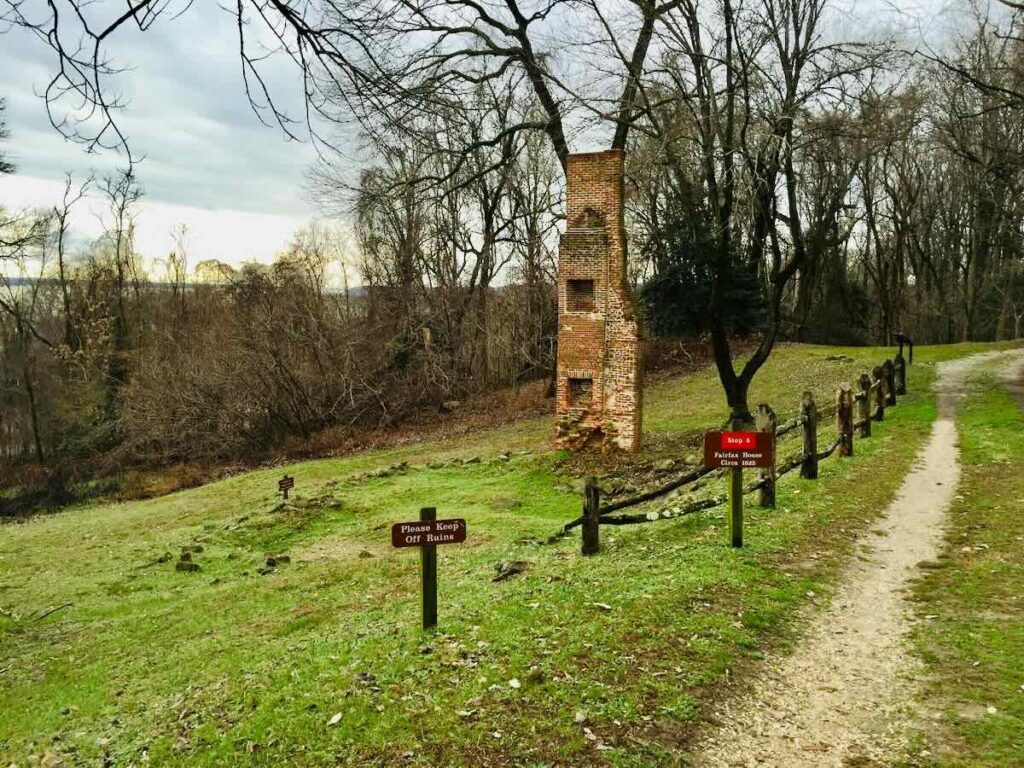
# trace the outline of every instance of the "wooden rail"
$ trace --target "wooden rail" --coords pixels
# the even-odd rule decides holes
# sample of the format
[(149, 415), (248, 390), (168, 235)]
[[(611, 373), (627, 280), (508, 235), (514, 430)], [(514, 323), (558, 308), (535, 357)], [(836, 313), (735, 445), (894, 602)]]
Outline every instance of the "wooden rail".
[[(818, 479), (818, 463), (837, 453), (841, 457), (852, 457), (854, 452), (854, 430), (860, 439), (871, 437), (871, 421), (883, 421), (885, 408), (896, 404), (896, 395), (906, 393), (905, 363), (899, 354), (895, 363), (889, 360), (858, 377), (856, 392), (845, 382), (837, 389), (835, 405), (819, 410), (810, 391), (802, 394), (800, 413), (780, 426), (770, 405), (760, 404), (757, 410), (757, 430), (774, 433), (774, 441), (798, 429), (802, 429), (802, 448), (800, 453), (770, 468), (759, 470), (757, 481), (743, 489), (743, 495), (758, 492), (761, 507), (774, 507), (777, 479), (799, 468), (804, 479)], [(584, 526), (583, 554), (595, 554), (599, 549), (599, 525), (630, 525), (677, 518), (725, 504), (726, 495), (696, 500), (670, 510), (654, 510), (644, 513), (616, 514), (626, 509), (652, 501), (690, 484), (694, 491), (706, 483), (705, 479), (725, 474), (721, 469), (699, 467), (685, 473), (669, 482), (640, 494), (605, 505), (600, 505), (600, 490), (594, 478), (589, 478), (585, 488), (583, 513), (549, 538), (548, 543), (560, 540), (577, 527)], [(836, 417), (837, 437), (826, 449), (818, 451), (817, 440), (820, 423), (832, 416)]]

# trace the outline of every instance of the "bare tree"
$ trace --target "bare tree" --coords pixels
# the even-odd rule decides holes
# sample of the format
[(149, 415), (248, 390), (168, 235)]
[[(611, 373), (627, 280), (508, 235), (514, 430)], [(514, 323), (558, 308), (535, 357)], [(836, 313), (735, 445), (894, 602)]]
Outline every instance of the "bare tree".
[[(791, 280), (812, 264), (814, 253), (836, 236), (834, 225), (855, 167), (848, 162), (828, 172), (837, 178), (811, 219), (805, 219), (805, 191), (815, 178), (809, 146), (825, 142), (822, 158), (846, 122), (842, 115), (856, 103), (855, 86), (878, 66), (883, 49), (826, 38), (827, 0), (770, 0), (750, 7), (725, 0), (712, 13), (692, 2), (681, 2), (665, 17), (663, 87), (648, 94), (652, 127), (661, 140), (674, 177), (666, 181), (679, 190), (696, 190), (695, 197), (707, 211), (715, 254), (709, 315), (714, 358), (732, 417), (749, 422), (748, 392), (751, 381), (768, 358), (780, 333), (784, 300)], [(737, 371), (728, 337), (726, 294), (731, 274), (743, 263), (762, 277), (767, 317), (763, 334), (752, 356)]]

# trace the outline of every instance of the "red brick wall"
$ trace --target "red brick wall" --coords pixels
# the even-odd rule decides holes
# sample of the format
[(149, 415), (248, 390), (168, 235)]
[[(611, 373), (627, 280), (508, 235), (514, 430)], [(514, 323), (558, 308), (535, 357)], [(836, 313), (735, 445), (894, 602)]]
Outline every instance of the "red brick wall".
[[(569, 156), (567, 172), (567, 229), (561, 239), (558, 274), (559, 321), (557, 387), (557, 446), (574, 448), (590, 445), (638, 450), (642, 416), (640, 338), (634, 301), (625, 278), (626, 244), (623, 217), (623, 177), (625, 153), (619, 150), (602, 152)], [(594, 309), (586, 312), (569, 312), (567, 301), (567, 280), (589, 279), (594, 281)], [(592, 397), (589, 403), (570, 403), (568, 383), (569, 378), (592, 378)]]

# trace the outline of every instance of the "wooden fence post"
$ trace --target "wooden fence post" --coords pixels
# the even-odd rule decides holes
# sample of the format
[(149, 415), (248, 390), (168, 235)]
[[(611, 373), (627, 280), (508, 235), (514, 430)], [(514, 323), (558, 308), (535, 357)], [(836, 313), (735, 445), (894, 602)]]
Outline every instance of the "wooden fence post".
[(901, 395), (905, 395), (907, 391), (906, 386), (906, 361), (903, 356), (902, 351), (902, 346), (896, 357), (894, 363), (894, 375), (896, 394)]
[(808, 479), (817, 479), (818, 475), (817, 440), (817, 409), (812, 391), (805, 391), (802, 398), (801, 409), (801, 419), (803, 423), (803, 443), (804, 459), (801, 466), (801, 477)]
[(871, 436), (871, 399), (872, 395), (871, 384), (871, 378), (867, 372), (861, 374), (858, 381), (859, 392), (857, 396), (858, 408), (858, 419), (860, 426), (860, 438), (866, 438)]
[(758, 404), (755, 420), (756, 427), (759, 432), (766, 432), (771, 434), (772, 463), (770, 467), (759, 468), (758, 475), (761, 485), (759, 492), (759, 506), (764, 507), (775, 507), (776, 467), (775, 453), (776, 445), (777, 416), (771, 407), (765, 403)]
[(837, 454), (841, 457), (848, 457), (853, 455), (853, 405), (854, 401), (852, 391), (848, 384), (843, 383), (839, 387), (837, 393), (837, 431), (840, 438)]
[[(428, 630), (437, 627), (437, 558), (436, 545), (421, 546), (422, 628)], [(427, 523), (436, 520), (436, 508), (428, 507), (420, 509), (420, 521)]]
[(584, 493), (584, 516), (582, 528), (582, 555), (593, 555), (599, 553), (599, 526), (600, 490), (595, 477), (589, 477), (586, 482)]
[(886, 383), (886, 406), (895, 406), (897, 403), (896, 395), (897, 395), (895, 383), (894, 366), (891, 360), (887, 359), (883, 363), (882, 367)]
[(872, 372), (874, 395), (874, 411), (873, 418), (876, 422), (884, 420), (884, 413), (886, 400), (885, 389), (885, 379), (883, 370), (881, 366), (876, 366)]

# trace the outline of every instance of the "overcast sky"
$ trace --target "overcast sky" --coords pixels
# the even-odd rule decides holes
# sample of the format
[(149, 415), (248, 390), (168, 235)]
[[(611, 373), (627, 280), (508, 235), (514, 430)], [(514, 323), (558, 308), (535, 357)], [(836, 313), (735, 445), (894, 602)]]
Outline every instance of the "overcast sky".
[[(198, 0), (192, 10), (176, 20), (164, 19), (144, 33), (126, 28), (119, 32), (114, 49), (118, 62), (131, 65), (134, 70), (118, 77), (117, 86), (130, 102), (121, 119), (135, 155), (145, 156), (137, 174), (145, 193), (138, 228), (138, 250), (150, 257), (163, 257), (171, 247), (170, 230), (178, 224), (187, 223), (194, 256), (238, 263), (246, 259), (269, 260), (288, 240), (292, 232), (317, 213), (304, 195), (304, 175), (316, 157), (311, 144), (287, 140), (281, 131), (262, 125), (249, 107), (242, 88), (233, 18), (209, 0)], [(121, 160), (112, 152), (88, 155), (81, 145), (64, 140), (51, 126), (40, 93), (55, 70), (55, 56), (37, 40), (17, 28), (0, 36), (0, 97), (7, 98), (7, 122), (12, 135), (4, 148), (18, 167), (16, 175), (0, 177), (0, 202), (9, 207), (51, 204), (59, 200), (65, 174), (70, 171), (78, 178), (109, 173)], [(298, 108), (299, 79), (283, 62), (270, 71), (281, 103)], [(84, 207), (74, 222), (81, 233), (90, 235), (100, 232), (96, 206)]]
[[(311, 144), (287, 140), (279, 129), (263, 126), (249, 108), (242, 86), (233, 16), (222, 10), (215, 0), (199, 0), (178, 19), (163, 18), (145, 33), (126, 27), (119, 30), (111, 48), (116, 63), (134, 68), (117, 79), (118, 88), (130, 102), (120, 119), (136, 154), (145, 158), (137, 172), (145, 194), (138, 223), (138, 248), (149, 258), (161, 258), (172, 248), (171, 230), (184, 222), (189, 228), (193, 262), (214, 257), (236, 264), (249, 258), (267, 262), (316, 211), (304, 194), (304, 176), (316, 157)], [(52, 204), (58, 200), (67, 171), (82, 179), (94, 170), (99, 177), (118, 165), (115, 154), (87, 155), (81, 146), (64, 140), (50, 125), (40, 92), (55, 70), (55, 56), (36, 39), (17, 29), (0, 35), (0, 96), (8, 100), (7, 118), (12, 135), (5, 148), (19, 168), (17, 175), (0, 177), (0, 203), (10, 207)], [(956, 28), (965, 0), (837, 0), (848, 13), (838, 15), (836, 23), (861, 29), (902, 27), (912, 36), (945, 38)], [(302, 116), (299, 74), (283, 62), (266, 70), (279, 104)], [(82, 236), (99, 234), (96, 204), (82, 209), (74, 223)], [(27, 0), (44, 9), (43, 0)]]

